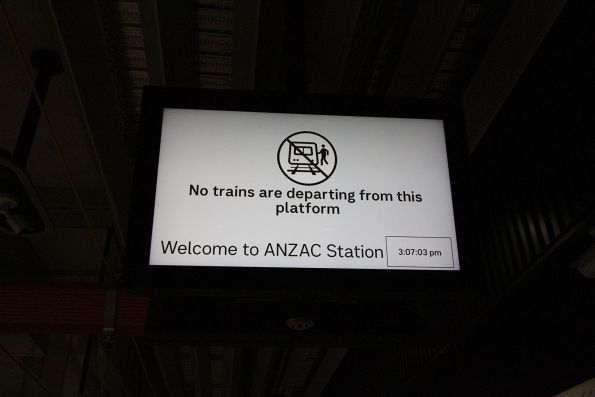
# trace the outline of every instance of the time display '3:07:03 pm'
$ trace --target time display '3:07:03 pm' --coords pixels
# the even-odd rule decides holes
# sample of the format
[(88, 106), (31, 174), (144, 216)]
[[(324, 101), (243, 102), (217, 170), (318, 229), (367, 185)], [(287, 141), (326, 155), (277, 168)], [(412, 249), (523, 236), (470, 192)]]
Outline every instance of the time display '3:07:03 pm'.
[(397, 254), (401, 256), (427, 256), (431, 257), (442, 256), (442, 251), (438, 250), (430, 250), (423, 248), (398, 248), (397, 250)]

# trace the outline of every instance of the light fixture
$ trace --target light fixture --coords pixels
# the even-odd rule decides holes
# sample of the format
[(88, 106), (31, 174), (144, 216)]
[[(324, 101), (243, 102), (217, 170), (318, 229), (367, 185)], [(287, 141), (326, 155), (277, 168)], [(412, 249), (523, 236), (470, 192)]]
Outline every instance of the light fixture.
[(314, 322), (313, 320), (306, 318), (302, 317), (299, 317), (295, 318), (291, 318), (286, 321), (286, 326), (291, 329), (295, 331), (304, 331), (309, 329), (313, 327), (315, 323)]

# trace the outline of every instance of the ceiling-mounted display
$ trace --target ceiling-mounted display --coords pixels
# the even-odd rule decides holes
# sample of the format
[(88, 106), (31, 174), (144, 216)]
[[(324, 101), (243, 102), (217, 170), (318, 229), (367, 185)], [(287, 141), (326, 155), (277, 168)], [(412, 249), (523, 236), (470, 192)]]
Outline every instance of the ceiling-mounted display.
[(155, 202), (151, 229), (149, 266), (276, 268), (418, 270), (460, 270), (444, 126), (440, 119), (232, 111), (167, 107), (163, 110), (159, 147)]

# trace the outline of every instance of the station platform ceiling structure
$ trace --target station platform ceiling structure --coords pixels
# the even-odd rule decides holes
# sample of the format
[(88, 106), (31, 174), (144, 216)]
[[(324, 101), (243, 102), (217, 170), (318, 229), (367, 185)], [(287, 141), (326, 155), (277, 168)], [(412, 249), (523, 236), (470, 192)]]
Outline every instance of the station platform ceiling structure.
[[(185, 0), (0, 0), (0, 204), (7, 205), (20, 196), (39, 214), (35, 219), (9, 219), (4, 206), (0, 211), (0, 396), (303, 397), (364, 396), (552, 396), (595, 377), (595, 111), (595, 23), (595, 3), (569, 0)], [(462, 107), (469, 155), (469, 185), (473, 193), (469, 211), (476, 220), (477, 257), (472, 266), (477, 282), (470, 289), (395, 295), (389, 300), (343, 296), (318, 297), (278, 295), (260, 298), (187, 291), (183, 295), (133, 292), (121, 285), (132, 181), (137, 149), (142, 92), (145, 85), (280, 93), (288, 96), (310, 94), (433, 99)], [(298, 332), (285, 326), (287, 313), (311, 313), (317, 310), (338, 310), (343, 321)], [(591, 381), (564, 396), (585, 396), (595, 392)], [(28, 181), (25, 190), (13, 191), (14, 169)], [(376, 322), (362, 322), (359, 313), (377, 313)], [(388, 313), (392, 313), (391, 327), (382, 327)]]

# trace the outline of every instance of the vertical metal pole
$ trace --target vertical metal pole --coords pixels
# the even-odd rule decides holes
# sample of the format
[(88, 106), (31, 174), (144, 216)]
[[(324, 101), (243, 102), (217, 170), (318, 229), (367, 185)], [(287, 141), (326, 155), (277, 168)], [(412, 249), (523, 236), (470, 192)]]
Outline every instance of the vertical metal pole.
[[(15, 161), (23, 168), (25, 168), (39, 123), (41, 112), (34, 93), (32, 92), (13, 154)], [(40, 101), (44, 102), (52, 76), (62, 73), (64, 70), (58, 53), (51, 50), (44, 49), (40, 49), (34, 51), (31, 57), (31, 63), (38, 71), (34, 88)]]

